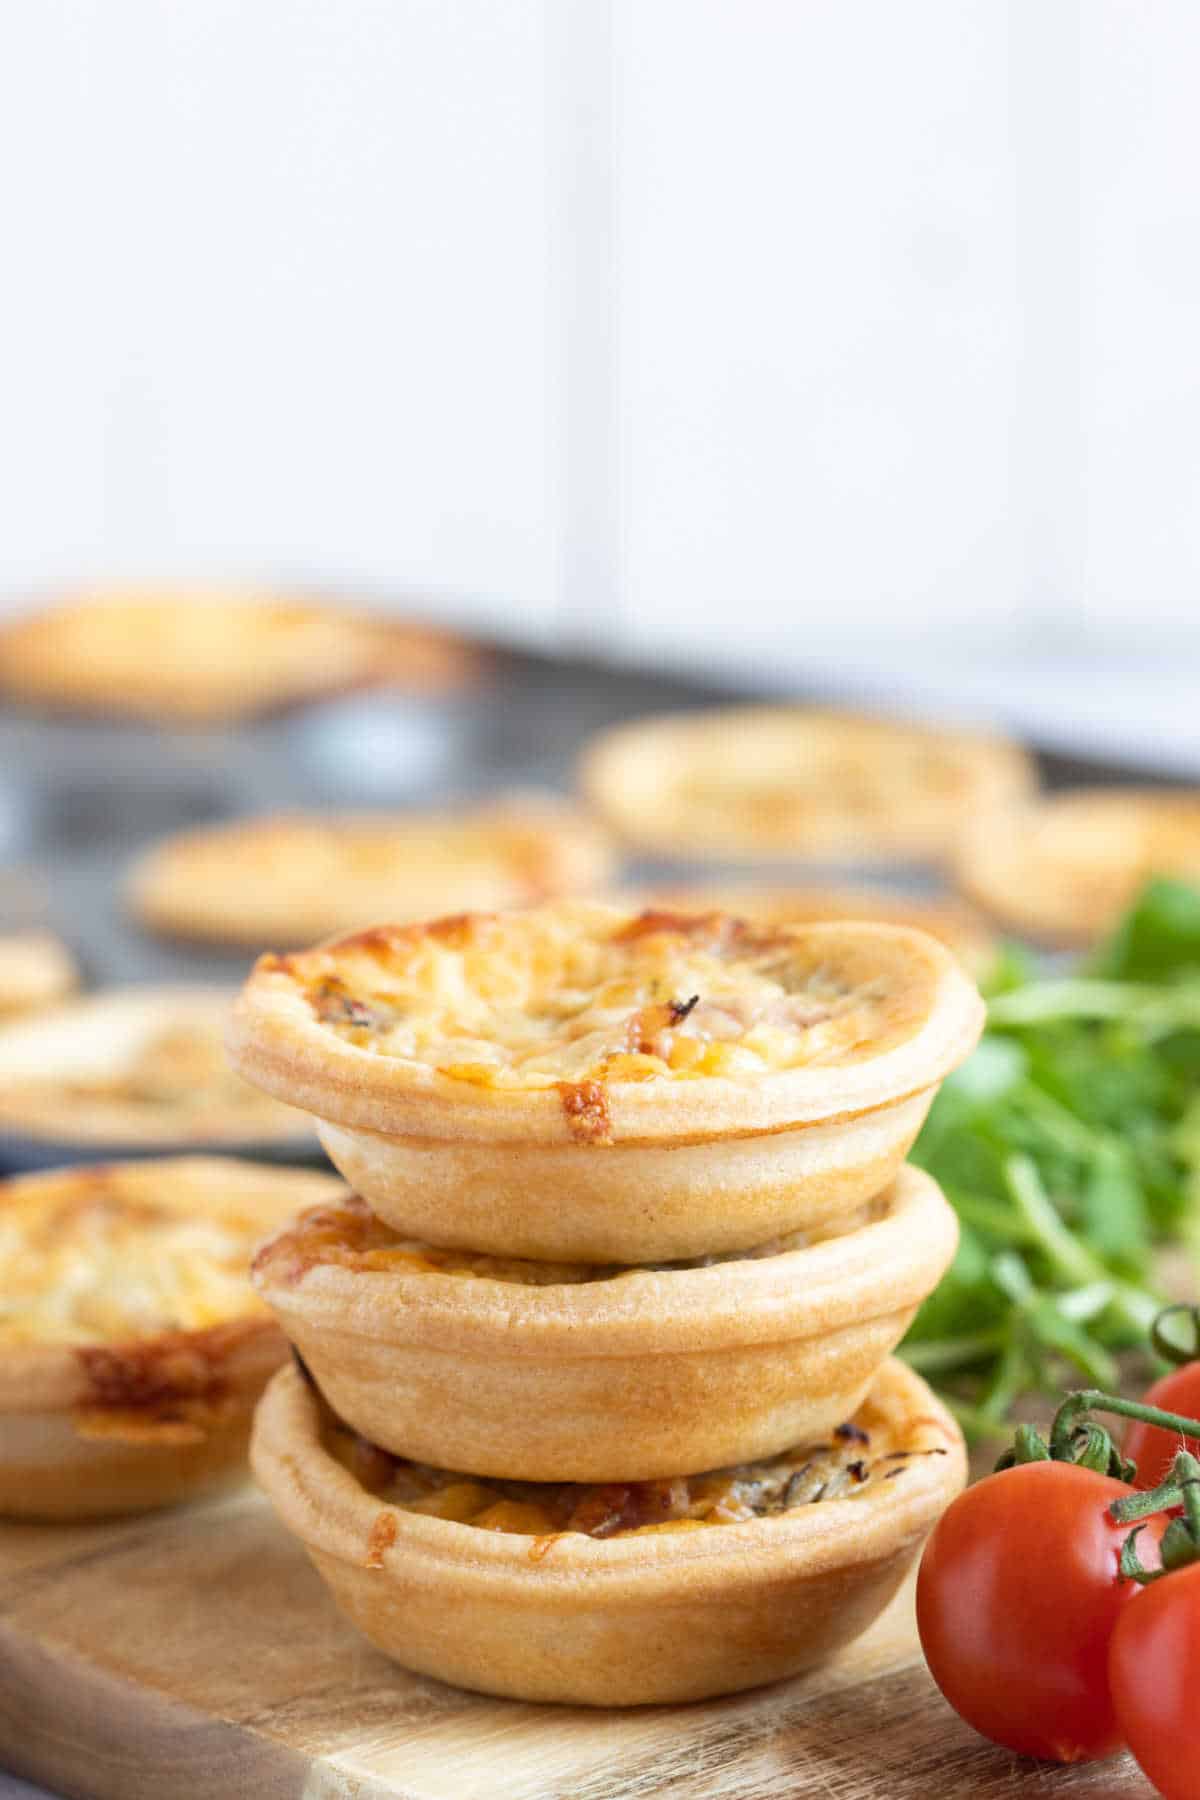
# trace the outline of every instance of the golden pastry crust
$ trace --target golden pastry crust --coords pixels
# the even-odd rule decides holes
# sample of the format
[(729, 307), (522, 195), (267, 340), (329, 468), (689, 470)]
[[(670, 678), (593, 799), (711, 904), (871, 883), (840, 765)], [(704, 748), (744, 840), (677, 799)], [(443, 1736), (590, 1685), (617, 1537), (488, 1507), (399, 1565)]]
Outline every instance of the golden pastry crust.
[(844, 1497), (720, 1526), (596, 1537), (577, 1530), (535, 1537), (509, 1530), (490, 1530), (380, 1502), (324, 1446), (320, 1403), (295, 1369), (281, 1370), (260, 1405), (251, 1452), (255, 1473), (285, 1524), (301, 1540), (337, 1603), (377, 1646), (413, 1670), (470, 1688), (526, 1700), (598, 1705), (676, 1703), (759, 1685), (813, 1667), (862, 1632), (892, 1596), (932, 1524), (966, 1479), (962, 1438), (948, 1414), (915, 1374), (888, 1362), (854, 1423), (867, 1434), (872, 1465), (891, 1457), (901, 1474), (869, 1480)]
[(536, 1278), (527, 1264), (424, 1255), (374, 1222), (359, 1200), (285, 1230), (255, 1260), (254, 1281), (335, 1411), (370, 1442), (421, 1462), (516, 1480), (638, 1480), (688, 1474), (779, 1452), (790, 1444), (815, 1439), (851, 1414), (952, 1259), (957, 1240), (956, 1217), (928, 1175), (906, 1168), (889, 1191), (841, 1232), (771, 1254), (713, 1260), (685, 1268), (572, 1271), (555, 1283)]
[(49, 1006), (67, 996), (78, 984), (78, 968), (70, 952), (60, 939), (47, 931), (29, 930), (0, 936), (0, 1018)]
[(791, 887), (731, 885), (715, 888), (705, 885), (643, 895), (639, 904), (673, 911), (723, 911), (763, 927), (851, 920), (869, 920), (924, 931), (944, 944), (958, 957), (974, 980), (981, 980), (994, 962), (998, 948), (997, 939), (980, 914), (963, 902), (947, 898), (920, 898), (869, 887), (808, 885)]
[(0, 1512), (30, 1517), (86, 1517), (166, 1503), (234, 1473), (241, 1462), (253, 1403), (287, 1351), (284, 1340), (249, 1283), (250, 1251), (298, 1204), (332, 1201), (344, 1191), (331, 1177), (223, 1159), (180, 1158), (100, 1166), (11, 1179), (0, 1185)]
[(670, 715), (619, 726), (595, 740), (583, 757), (579, 779), (590, 802), (626, 840), (644, 848), (689, 857), (776, 858), (794, 856), (869, 861), (899, 857), (940, 858), (950, 850), (960, 829), (981, 807), (1006, 803), (1032, 791), (1036, 784), (1033, 762), (1020, 747), (999, 738), (938, 729), (886, 718), (837, 714), (800, 706), (774, 705)]
[(399, 1138), (318, 1121), (319, 1137), (332, 1162), (376, 1212), (403, 1233), (439, 1245), (556, 1262), (653, 1263), (744, 1250), (789, 1232), (821, 1230), (848, 1218), (895, 1177), (927, 1113), (933, 1087), (898, 1102), (830, 1122), (756, 1135), (731, 1135), (653, 1144), (620, 1143), (620, 1155), (599, 1154), (590, 1144), (532, 1144)]
[(393, 683), (419, 690), (444, 690), (474, 678), (481, 654), (442, 630), (340, 610), (332, 605), (252, 592), (146, 589), (86, 593), (0, 626), (0, 691), (22, 701), (76, 712), (126, 716), (161, 723), (208, 723), (256, 714), (367, 684)]
[(307, 1144), (312, 1130), (304, 1116), (265, 1096), (231, 1072), (222, 1043), (233, 996), (229, 990), (201, 986), (123, 988), (85, 997), (43, 1016), (19, 1020), (0, 1029), (0, 1129), (40, 1143), (115, 1149)]
[(959, 885), (978, 904), (1008, 928), (1051, 943), (1087, 945), (1111, 929), (1145, 881), (1158, 874), (1200, 883), (1200, 790), (1079, 788), (1048, 795), (1033, 803), (977, 819), (964, 835), (954, 867)]
[(613, 871), (612, 850), (604, 834), (582, 816), (548, 796), (530, 795), (469, 810), (411, 814), (277, 815), (245, 819), (182, 833), (152, 848), (134, 867), (128, 883), (128, 902), (143, 925), (164, 934), (202, 940), (287, 948), (374, 923), (381, 916), (406, 921), (460, 909), (516, 906), (604, 885)]
[(474, 915), (364, 933), (298, 956), (261, 958), (236, 1007), (229, 1041), (234, 1064), (250, 1080), (333, 1123), (396, 1136), (603, 1147), (769, 1131), (870, 1110), (927, 1091), (966, 1055), (980, 1034), (983, 1010), (978, 994), (946, 950), (924, 935), (886, 926), (847, 923), (758, 931), (728, 917), (641, 913), (579, 900), (506, 915)]

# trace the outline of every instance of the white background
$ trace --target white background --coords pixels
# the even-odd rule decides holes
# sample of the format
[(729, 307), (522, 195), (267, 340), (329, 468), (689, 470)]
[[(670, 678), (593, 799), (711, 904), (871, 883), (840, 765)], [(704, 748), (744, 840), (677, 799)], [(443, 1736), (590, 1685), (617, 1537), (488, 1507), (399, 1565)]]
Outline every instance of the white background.
[(402, 597), (521, 636), (739, 668), (786, 684), (826, 669), (886, 692), (924, 688), (1061, 716), (1086, 734), (1180, 696), (1187, 716), (1200, 653), (1200, 132), (1200, 8), (1191, 0), (323, 0), (40, 0), (0, 11), (0, 606), (56, 582), (135, 575), (295, 577)]

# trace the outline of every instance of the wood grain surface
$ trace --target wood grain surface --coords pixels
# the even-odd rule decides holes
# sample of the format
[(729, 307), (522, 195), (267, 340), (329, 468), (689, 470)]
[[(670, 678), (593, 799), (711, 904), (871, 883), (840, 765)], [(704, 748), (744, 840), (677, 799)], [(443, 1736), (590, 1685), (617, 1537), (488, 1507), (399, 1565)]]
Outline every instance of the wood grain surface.
[(615, 1800), (658, 1794), (674, 1800), (764, 1800), (807, 1795), (826, 1800), (979, 1800), (1018, 1795), (1147, 1800), (1152, 1791), (1128, 1761), (1069, 1770), (1023, 1762), (982, 1743), (945, 1706), (920, 1663), (908, 1588), (867, 1636), (819, 1673), (749, 1695), (688, 1707), (601, 1712), (521, 1705), (464, 1693), (406, 1674), (365, 1644), (342, 1622), (298, 1547), (281, 1532), (265, 1504), (249, 1489), (223, 1502), (127, 1522), (85, 1527), (0, 1526), (0, 1764), (84, 1800), (390, 1800)]

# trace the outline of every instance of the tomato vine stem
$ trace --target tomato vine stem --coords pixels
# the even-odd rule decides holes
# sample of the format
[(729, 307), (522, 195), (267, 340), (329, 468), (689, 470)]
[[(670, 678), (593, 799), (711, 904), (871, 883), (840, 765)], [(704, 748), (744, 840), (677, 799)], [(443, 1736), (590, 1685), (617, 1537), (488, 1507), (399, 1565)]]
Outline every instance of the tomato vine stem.
[[(1170, 1305), (1160, 1310), (1153, 1322), (1150, 1333), (1152, 1348), (1161, 1359), (1175, 1366), (1179, 1366), (1200, 1359), (1200, 1306), (1184, 1302)], [(1190, 1325), (1192, 1341), (1189, 1347), (1177, 1345), (1163, 1329), (1164, 1321), (1179, 1315), (1186, 1316)]]
[[(1119, 1565), (1121, 1578), (1145, 1585), (1186, 1566), (1200, 1564), (1200, 1460), (1181, 1444), (1200, 1440), (1200, 1420), (1095, 1388), (1069, 1392), (1057, 1409), (1047, 1438), (1029, 1424), (1018, 1425), (1013, 1444), (996, 1465), (998, 1470), (1044, 1460), (1073, 1463), (1132, 1485), (1137, 1473), (1136, 1464), (1122, 1456), (1111, 1435), (1092, 1415), (1109, 1414), (1175, 1435), (1182, 1441), (1167, 1478), (1150, 1492), (1130, 1492), (1107, 1507), (1113, 1524), (1134, 1526), (1122, 1544)], [(1181, 1364), (1200, 1359), (1200, 1307), (1184, 1304), (1165, 1308), (1154, 1321), (1151, 1341), (1164, 1359)], [(1176, 1514), (1163, 1532), (1159, 1546), (1161, 1566), (1148, 1569), (1141, 1561), (1136, 1543), (1150, 1516), (1168, 1511)], [(1187, 1351), (1170, 1339), (1162, 1328), (1164, 1321), (1181, 1313), (1189, 1317), (1194, 1345)]]
[(1050, 1455), (1056, 1459), (1072, 1460), (1072, 1446), (1085, 1422), (1085, 1415), (1096, 1412), (1108, 1413), (1154, 1426), (1182, 1436), (1195, 1438), (1200, 1436), (1200, 1420), (1094, 1389), (1069, 1392), (1055, 1415), (1050, 1434)]
[(1137, 1525), (1122, 1545), (1120, 1568), (1122, 1577), (1146, 1585), (1172, 1572), (1200, 1561), (1200, 1462), (1185, 1449), (1177, 1454), (1169, 1478), (1154, 1490), (1115, 1502), (1108, 1510), (1115, 1523), (1129, 1523), (1136, 1519), (1144, 1520), (1154, 1513), (1183, 1507), (1183, 1516), (1174, 1518), (1163, 1535), (1160, 1546), (1161, 1568), (1147, 1569), (1141, 1562), (1137, 1550), (1137, 1539), (1145, 1523)]

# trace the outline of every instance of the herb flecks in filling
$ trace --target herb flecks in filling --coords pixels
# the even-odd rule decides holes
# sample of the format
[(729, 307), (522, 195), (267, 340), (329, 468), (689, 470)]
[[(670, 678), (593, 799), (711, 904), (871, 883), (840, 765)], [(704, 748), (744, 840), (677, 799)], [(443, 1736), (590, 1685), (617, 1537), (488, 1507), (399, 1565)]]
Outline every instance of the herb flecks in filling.
[[(477, 1479), (396, 1458), (351, 1431), (326, 1412), (324, 1438), (327, 1449), (372, 1495), (402, 1510), (483, 1528), (539, 1538), (573, 1531), (600, 1540), (657, 1530), (675, 1531), (777, 1518), (823, 1501), (852, 1499), (909, 1467), (886, 1456), (871, 1459), (869, 1435), (856, 1427), (850, 1440), (835, 1432), (833, 1441), (799, 1447), (777, 1457), (702, 1475), (640, 1482), (596, 1484), (542, 1483)], [(852, 1456), (847, 1443), (861, 1453)]]
[(351, 993), (344, 982), (333, 976), (329, 976), (316, 985), (310, 997), (314, 1011), (322, 1023), (354, 1032), (376, 1032), (395, 1023), (379, 1005), (372, 1005)]

